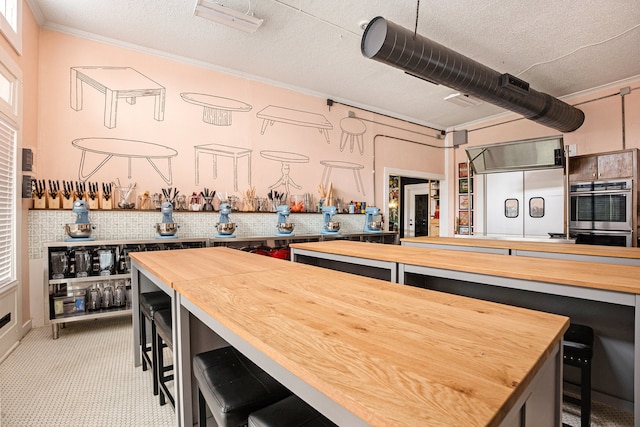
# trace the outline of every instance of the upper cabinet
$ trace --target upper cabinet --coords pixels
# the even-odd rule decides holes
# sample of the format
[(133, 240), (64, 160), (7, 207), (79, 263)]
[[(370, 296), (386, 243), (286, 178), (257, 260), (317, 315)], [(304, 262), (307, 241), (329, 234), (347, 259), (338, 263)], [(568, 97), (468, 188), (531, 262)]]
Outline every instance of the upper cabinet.
[(569, 160), (570, 182), (588, 181), (623, 178), (634, 178), (634, 160), (637, 156), (637, 149), (615, 152), (571, 157)]

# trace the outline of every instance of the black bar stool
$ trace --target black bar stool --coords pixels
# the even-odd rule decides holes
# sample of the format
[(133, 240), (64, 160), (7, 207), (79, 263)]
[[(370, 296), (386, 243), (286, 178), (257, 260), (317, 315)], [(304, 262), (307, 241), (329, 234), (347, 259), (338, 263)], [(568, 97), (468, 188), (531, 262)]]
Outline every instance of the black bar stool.
[[(156, 331), (154, 319), (155, 313), (159, 310), (171, 308), (171, 297), (162, 291), (157, 291), (140, 294), (139, 302), (140, 314), (140, 339), (142, 351), (142, 363), (143, 371), (147, 370), (150, 365), (152, 371), (157, 364), (157, 351), (154, 346)], [(152, 340), (151, 344), (147, 344), (146, 335), (147, 337), (146, 328), (147, 320), (151, 326), (151, 334)], [(158, 396), (159, 390), (157, 376), (154, 374), (153, 383), (153, 394)]]
[(156, 312), (154, 318), (154, 322), (156, 326), (155, 345), (157, 353), (157, 364), (154, 370), (158, 380), (160, 397), (159, 398), (161, 406), (166, 404), (165, 396), (175, 409), (175, 400), (166, 383), (174, 379), (173, 370), (173, 364), (164, 365), (164, 353), (163, 349), (167, 347), (173, 352), (172, 335), (172, 316), (171, 309), (164, 309)]
[(581, 372), (580, 399), (564, 394), (562, 400), (572, 403), (580, 405), (581, 423), (581, 427), (590, 427), (591, 403), (591, 368), (593, 352), (594, 332), (592, 328), (584, 325), (576, 324), (571, 323), (564, 335), (563, 340), (563, 363), (570, 366), (578, 367)]
[(198, 426), (206, 427), (206, 407), (210, 409), (218, 427), (234, 427), (247, 425), (249, 415), (256, 410), (263, 408), (284, 398), (291, 394), (287, 389), (233, 347), (225, 347), (196, 355), (193, 359), (193, 371), (198, 390)]
[(259, 410), (251, 414), (248, 419), (248, 427), (338, 427), (333, 423), (297, 396), (293, 395), (284, 399), (265, 408)]

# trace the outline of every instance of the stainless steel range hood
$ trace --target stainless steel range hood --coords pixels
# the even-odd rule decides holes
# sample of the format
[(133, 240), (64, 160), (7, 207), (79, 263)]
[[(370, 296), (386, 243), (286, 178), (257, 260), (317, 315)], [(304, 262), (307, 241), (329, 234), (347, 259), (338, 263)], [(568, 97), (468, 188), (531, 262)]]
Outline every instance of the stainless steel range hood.
[(564, 166), (563, 137), (553, 137), (541, 138), (479, 146), (473, 146), (466, 148), (466, 152), (475, 174), (480, 174), (513, 171), (559, 168)]

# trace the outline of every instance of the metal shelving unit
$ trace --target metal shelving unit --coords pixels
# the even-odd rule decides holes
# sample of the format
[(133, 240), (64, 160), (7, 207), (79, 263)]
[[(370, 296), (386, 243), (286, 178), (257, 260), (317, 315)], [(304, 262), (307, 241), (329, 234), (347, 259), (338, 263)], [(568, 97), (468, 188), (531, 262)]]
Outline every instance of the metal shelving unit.
[[(87, 291), (99, 284), (109, 283), (113, 288), (124, 285), (129, 294), (131, 276), (127, 265), (128, 251), (152, 250), (165, 250), (186, 248), (207, 247), (207, 239), (177, 239), (135, 240), (120, 240), (98, 241), (85, 240), (56, 242), (49, 242), (44, 245), (46, 253), (46, 262), (44, 268), (44, 291), (45, 317), (52, 328), (53, 339), (57, 339), (61, 328), (67, 323), (72, 322), (131, 315), (130, 298), (126, 298), (126, 304), (122, 306), (89, 310), (88, 304)], [(91, 266), (86, 277), (75, 277), (75, 251), (83, 250), (91, 253)], [(103, 250), (112, 251), (114, 267), (107, 274), (100, 275), (100, 265), (96, 265), (95, 254), (97, 250)], [(59, 252), (66, 253), (66, 263), (67, 267), (62, 278), (53, 278), (52, 269), (52, 254)]]

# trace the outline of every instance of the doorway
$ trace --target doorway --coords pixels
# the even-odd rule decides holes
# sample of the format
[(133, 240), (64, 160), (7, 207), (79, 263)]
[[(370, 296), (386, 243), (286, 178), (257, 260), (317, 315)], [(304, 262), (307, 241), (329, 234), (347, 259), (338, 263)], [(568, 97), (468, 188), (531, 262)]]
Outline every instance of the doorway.
[(426, 184), (420, 184), (406, 185), (404, 188), (404, 201), (403, 205), (404, 215), (404, 237), (412, 237), (427, 236), (429, 233), (429, 222), (430, 214), (429, 205), (430, 187), (428, 183)]

